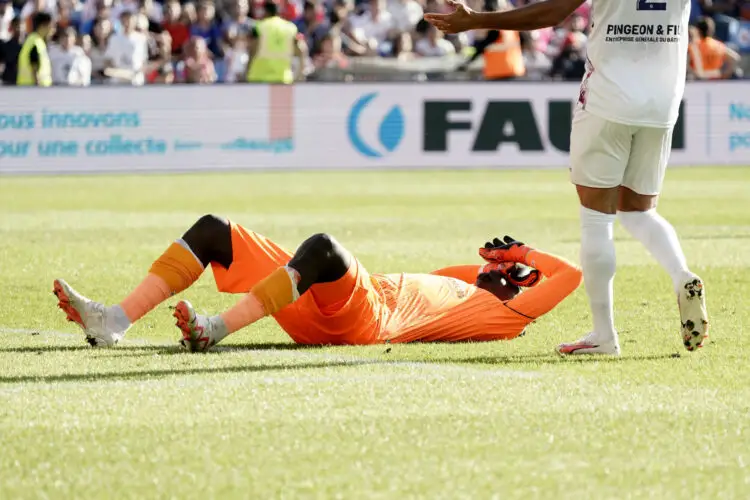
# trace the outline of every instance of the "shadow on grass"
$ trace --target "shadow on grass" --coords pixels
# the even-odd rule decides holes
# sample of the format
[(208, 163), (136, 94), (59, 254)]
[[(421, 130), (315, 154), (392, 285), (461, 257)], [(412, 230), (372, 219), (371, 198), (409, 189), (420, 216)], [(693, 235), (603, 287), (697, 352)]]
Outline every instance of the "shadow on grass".
[(432, 362), (443, 363), (468, 364), (502, 365), (525, 364), (570, 364), (601, 363), (599, 362), (610, 363), (637, 362), (646, 361), (660, 361), (674, 359), (678, 359), (683, 356), (679, 353), (675, 352), (670, 354), (658, 354), (628, 355), (616, 357), (608, 356), (579, 356), (565, 357), (555, 354), (537, 354), (521, 355), (499, 356), (483, 356), (467, 358), (447, 358), (439, 360), (431, 360)]
[[(93, 351), (105, 353), (111, 352), (113, 357), (120, 356), (155, 354), (182, 354), (186, 352), (176, 343), (175, 344), (153, 345), (124, 344), (111, 349), (97, 349), (87, 345), (79, 345), (75, 346), (65, 345), (58, 346), (54, 345), (48, 345), (13, 347), (0, 348), (0, 353), (43, 353), (89, 351)], [(295, 350), (306, 350), (319, 349), (326, 346), (312, 346), (290, 343), (250, 343), (222, 345), (211, 350), (209, 354), (220, 354), (224, 352), (239, 351)]]
[(0, 384), (33, 383), (95, 382), (118, 380), (142, 380), (154, 378), (162, 378), (186, 375), (220, 374), (266, 372), (325, 368), (350, 367), (382, 363), (382, 361), (362, 359), (362, 360), (319, 362), (315, 363), (303, 363), (292, 365), (257, 365), (218, 367), (201, 367), (182, 369), (177, 368), (160, 370), (127, 371), (104, 373), (87, 373), (75, 374), (41, 375), (0, 376)]

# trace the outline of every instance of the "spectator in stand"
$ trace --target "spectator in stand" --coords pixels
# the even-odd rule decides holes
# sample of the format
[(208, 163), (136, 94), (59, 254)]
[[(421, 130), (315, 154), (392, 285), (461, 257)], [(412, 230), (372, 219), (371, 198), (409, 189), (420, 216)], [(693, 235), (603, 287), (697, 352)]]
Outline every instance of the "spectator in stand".
[(689, 75), (696, 79), (703, 80), (729, 79), (736, 76), (740, 59), (739, 54), (728, 47), (722, 42), (714, 38), (715, 28), (714, 21), (710, 18), (704, 17), (697, 22), (695, 29), (691, 31), (691, 39), (689, 47)]
[(691, 0), (691, 8), (689, 22), (691, 26), (699, 19), (704, 16), (703, 15), (701, 4), (702, 4), (702, 0)]
[(329, 32), (340, 37), (342, 44), (342, 50), (344, 54), (353, 56), (367, 54), (367, 48), (356, 40), (352, 32), (353, 28), (351, 21), (353, 14), (354, 6), (352, 0), (333, 0), (333, 5), (329, 14)]
[(527, 32), (519, 32), (522, 53), (523, 53), (524, 64), (526, 71), (526, 78), (530, 80), (544, 80), (549, 74), (552, 67), (552, 62), (542, 51), (538, 49), (531, 33)]
[(320, 40), (328, 33), (329, 29), (328, 25), (323, 22), (323, 15), (322, 10), (314, 1), (308, 0), (304, 3), (302, 16), (295, 22), (300, 34), (304, 36), (307, 46), (314, 48), (319, 46)]
[(409, 33), (413, 32), (416, 26), (422, 18), (424, 13), (422, 6), (415, 0), (390, 0), (387, 7), (393, 19), (394, 29), (402, 33)]
[(586, 73), (586, 51), (587, 37), (585, 33), (587, 23), (583, 15), (575, 13), (556, 29), (552, 38), (547, 46), (546, 55), (552, 58), (552, 66), (549, 77), (560, 80), (581, 80)]
[(22, 47), (21, 40), (21, 19), (17, 17), (12, 19), (8, 26), (9, 38), (4, 41), (0, 41), (0, 69), (2, 85), (16, 85), (18, 70), (18, 58)]
[(148, 58), (148, 44), (147, 37), (136, 29), (137, 18), (130, 11), (124, 10), (121, 15), (120, 21), (123, 31), (112, 35), (109, 40), (105, 55), (107, 60), (105, 74), (110, 77), (110, 83), (118, 84), (143, 85), (145, 81), (144, 71)]
[(151, 33), (160, 33), (163, 31), (162, 24), (164, 15), (161, 6), (157, 7), (153, 1), (154, 0), (138, 0), (136, 3), (137, 7), (135, 13), (148, 20), (147, 31)]
[(317, 70), (332, 68), (343, 69), (348, 66), (348, 61), (342, 50), (342, 42), (340, 36), (329, 32), (320, 39), (319, 45), (316, 49), (316, 53), (313, 59), (314, 68)]
[(178, 66), (179, 81), (183, 83), (194, 84), (210, 84), (216, 82), (217, 77), (214, 65), (205, 39), (194, 35), (185, 46), (184, 59)]
[(175, 72), (171, 55), (172, 51), (171, 42), (171, 38), (168, 32), (165, 31), (155, 36), (157, 52), (152, 55), (146, 67), (145, 76), (147, 84), (172, 84), (175, 79)]
[(229, 11), (230, 17), (223, 23), (222, 30), (227, 35), (231, 30), (236, 37), (245, 37), (250, 34), (254, 24), (253, 20), (249, 16), (249, 4), (248, 0), (233, 0)]
[(744, 3), (743, 0), (701, 0), (700, 3), (701, 9), (706, 16), (717, 16), (721, 15), (733, 18), (738, 18), (740, 14), (740, 3)]
[(103, 20), (111, 21), (111, 10), (112, 0), (97, 0), (94, 7), (95, 11), (93, 16), (88, 20), (81, 22), (80, 31), (83, 34), (91, 35), (95, 24)]
[(400, 61), (409, 61), (415, 59), (415, 54), (413, 48), (413, 41), (411, 33), (405, 32), (401, 32), (394, 42), (392, 56)]
[(11, 31), (11, 22), (16, 18), (11, 0), (0, 0), (0, 43), (10, 40), (12, 36)]
[(553, 61), (550, 76), (554, 79), (573, 81), (581, 81), (586, 72), (586, 36), (581, 32), (571, 31), (566, 38), (561, 50)]
[[(458, 67), (458, 71), (465, 71), (471, 63), (480, 57), (484, 56), (483, 76), (485, 80), (510, 80), (519, 78), (524, 76), (526, 72), (519, 34), (514, 31), (487, 30), (483, 38), (478, 38), (473, 42), (474, 53), (462, 64)], [(506, 0), (485, 0), (483, 10), (487, 12), (511, 9)]]
[(392, 45), (391, 40), (395, 38), (396, 33), (395, 26), (392, 16), (386, 9), (385, 0), (369, 0), (369, 9), (361, 15), (352, 20), (353, 29), (352, 32), (357, 42), (368, 48), (368, 55), (382, 55), (392, 53)]
[(226, 71), (222, 81), (226, 83), (234, 83), (244, 81), (247, 74), (249, 61), (247, 35), (245, 31), (240, 29), (238, 25), (232, 25), (226, 35), (226, 44), (224, 64)]
[(454, 9), (443, 0), (426, 0), (424, 10), (425, 13), (446, 13), (450, 12)]
[(213, 58), (218, 59), (223, 58), (223, 50), (221, 46), (222, 34), (215, 17), (215, 4), (210, 0), (201, 0), (198, 6), (197, 13), (197, 22), (190, 28), (191, 38), (199, 37), (204, 39), (207, 47)]
[[(190, 37), (190, 26), (191, 20), (189, 16), (189, 12), (183, 12), (183, 7), (178, 0), (168, 0), (164, 6), (164, 13), (162, 27), (165, 31), (169, 33), (171, 39), (172, 55), (179, 56), (182, 52), (183, 47)], [(192, 4), (186, 4), (186, 11), (189, 10), (188, 5), (192, 6)]]
[(58, 7), (56, 18), (56, 29), (61, 31), (70, 28), (76, 29), (76, 33), (80, 30), (81, 24), (81, 16), (82, 12), (80, 3), (74, 0), (59, 0), (57, 7)]
[(49, 14), (54, 22), (57, 12), (57, 0), (27, 0), (23, 6), (20, 15), (24, 28), (24, 32), (28, 34), (33, 31), (33, 16), (37, 13), (44, 13)]
[(738, 19), (740, 15), (740, 2), (737, 0), (703, 0), (701, 9), (706, 16), (710, 16), (715, 21), (715, 36), (718, 40), (726, 42), (734, 38), (740, 30), (740, 24)]
[(443, 36), (442, 32), (429, 23), (426, 28), (426, 36), (418, 40), (415, 46), (415, 53), (422, 57), (443, 57), (455, 54), (455, 48), (452, 43), (446, 40)]
[(82, 48), (76, 45), (77, 37), (76, 29), (69, 27), (64, 30), (58, 32), (57, 43), (52, 43), (49, 48), (49, 54), (52, 71), (52, 77), (54, 85), (75, 86), (89, 86), (91, 81), (91, 62), (84, 52)]
[(107, 66), (106, 50), (113, 32), (113, 25), (109, 19), (100, 19), (94, 24), (91, 36), (91, 46), (87, 55), (91, 61), (92, 67), (92, 83), (97, 84), (101, 84), (106, 82), (107, 78), (104, 73)]

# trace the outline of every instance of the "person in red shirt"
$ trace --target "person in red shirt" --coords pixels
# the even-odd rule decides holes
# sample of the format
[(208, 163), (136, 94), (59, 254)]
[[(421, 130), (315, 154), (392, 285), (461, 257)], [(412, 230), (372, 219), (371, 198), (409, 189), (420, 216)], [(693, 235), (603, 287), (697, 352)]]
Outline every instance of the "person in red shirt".
[(165, 13), (162, 28), (169, 33), (171, 40), (172, 55), (178, 55), (182, 53), (183, 48), (190, 37), (190, 26), (194, 20), (195, 12), (187, 9), (184, 12), (181, 5), (178, 0), (169, 0), (165, 6)]
[(531, 248), (509, 237), (488, 243), (479, 251), (486, 263), (448, 267), (429, 274), (370, 274), (356, 258), (328, 234), (318, 234), (309, 238), (293, 253), (261, 235), (220, 217), (208, 215), (201, 218), (154, 262), (146, 278), (119, 305), (107, 307), (84, 297), (62, 280), (53, 282), (59, 305), (69, 319), (82, 327), (90, 344), (96, 346), (112, 346), (120, 340), (131, 325), (163, 301), (191, 286), (210, 264), (219, 291), (245, 295), (236, 305), (222, 314), (209, 317), (196, 314), (190, 302), (180, 300), (173, 313), (182, 332), (182, 345), (190, 351), (205, 351), (228, 335), (271, 315), (296, 343), (311, 345), (363, 345), (380, 343), (486, 341), (516, 338), (535, 319), (551, 310), (577, 288), (581, 281), (581, 270), (559, 257)]

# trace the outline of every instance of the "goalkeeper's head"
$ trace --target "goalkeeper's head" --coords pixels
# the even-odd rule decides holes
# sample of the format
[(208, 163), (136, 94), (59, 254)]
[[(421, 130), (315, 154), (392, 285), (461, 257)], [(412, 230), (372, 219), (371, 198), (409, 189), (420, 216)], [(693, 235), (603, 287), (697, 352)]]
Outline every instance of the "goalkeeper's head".
[(477, 287), (490, 292), (502, 301), (508, 301), (512, 299), (522, 292), (522, 287), (531, 287), (536, 285), (540, 281), (540, 276), (538, 271), (528, 266), (518, 263), (503, 263), (501, 264), (491, 264), (486, 266), (478, 275), (476, 283)]

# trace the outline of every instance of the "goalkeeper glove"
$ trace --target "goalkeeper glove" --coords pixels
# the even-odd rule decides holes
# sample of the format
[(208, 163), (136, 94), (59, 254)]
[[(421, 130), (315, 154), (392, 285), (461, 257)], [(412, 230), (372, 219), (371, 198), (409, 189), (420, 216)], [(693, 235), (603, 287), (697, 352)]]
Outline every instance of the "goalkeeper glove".
[(487, 242), (484, 247), (479, 249), (479, 255), (488, 262), (493, 263), (508, 262), (525, 263), (527, 255), (532, 249), (521, 242), (516, 240), (510, 236), (506, 236), (501, 240), (495, 237), (492, 242)]
[(489, 263), (484, 265), (480, 270), (480, 274), (492, 272), (499, 272), (506, 278), (508, 282), (516, 286), (529, 288), (538, 284), (541, 280), (542, 276), (539, 271), (523, 264), (508, 262), (501, 262), (499, 263)]

